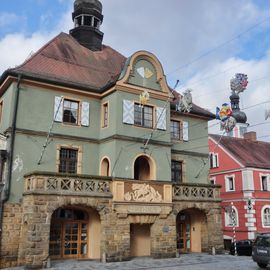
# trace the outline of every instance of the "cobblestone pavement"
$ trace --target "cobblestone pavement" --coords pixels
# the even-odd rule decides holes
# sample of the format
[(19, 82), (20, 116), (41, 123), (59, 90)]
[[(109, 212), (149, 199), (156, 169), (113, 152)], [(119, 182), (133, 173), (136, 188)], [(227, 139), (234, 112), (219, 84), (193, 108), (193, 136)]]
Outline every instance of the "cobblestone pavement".
[[(61, 261), (52, 261), (50, 270), (138, 270), (150, 270), (154, 269), (161, 270), (178, 270), (180, 269), (189, 270), (252, 270), (259, 269), (257, 265), (250, 256), (213, 255), (198, 253), (200, 254), (188, 254), (182, 255), (178, 258), (168, 259), (137, 258), (130, 261), (125, 262), (109, 263), (103, 263), (95, 261), (79, 261), (75, 260)], [(14, 268), (5, 268), (11, 270), (20, 270), (25, 269), (22, 267), (18, 267)], [(266, 268), (270, 270), (270, 265)]]

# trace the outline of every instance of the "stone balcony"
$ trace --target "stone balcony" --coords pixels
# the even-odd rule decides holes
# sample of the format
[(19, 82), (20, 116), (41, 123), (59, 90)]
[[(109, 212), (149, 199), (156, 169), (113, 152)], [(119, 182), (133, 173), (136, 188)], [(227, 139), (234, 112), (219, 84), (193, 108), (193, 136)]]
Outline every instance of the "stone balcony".
[(78, 196), (88, 196), (108, 198), (112, 198), (114, 204), (153, 205), (171, 205), (173, 201), (220, 201), (220, 186), (207, 184), (197, 184), (185, 183), (172, 185), (170, 182), (149, 180), (147, 181), (115, 178), (100, 176), (77, 175), (42, 172), (35, 172), (24, 176), (25, 180), (24, 195), (31, 194)]
[(77, 175), (42, 172), (35, 172), (24, 176), (25, 178), (24, 195), (32, 194), (39, 195), (39, 194), (46, 195), (59, 195), (82, 196), (105, 197), (112, 198), (111, 185), (112, 180), (108, 177), (105, 177)]
[(173, 201), (220, 201), (220, 190), (221, 186), (217, 185), (205, 184), (181, 183), (183, 184), (177, 184), (173, 185)]

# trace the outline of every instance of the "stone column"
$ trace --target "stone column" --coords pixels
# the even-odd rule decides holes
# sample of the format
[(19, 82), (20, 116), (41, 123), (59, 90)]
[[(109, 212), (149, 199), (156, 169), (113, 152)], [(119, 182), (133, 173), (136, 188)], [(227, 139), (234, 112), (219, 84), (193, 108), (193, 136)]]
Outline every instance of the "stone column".
[(171, 258), (176, 256), (176, 220), (175, 215), (172, 213), (167, 216), (168, 217), (160, 216), (158, 217), (155, 222), (151, 227), (151, 256), (154, 258)]
[(46, 266), (46, 263), (49, 255), (48, 252), (49, 248), (50, 226), (49, 219), (47, 218), (46, 207), (46, 198), (43, 198), (43, 196), (36, 196), (24, 196), (23, 207), (22, 230), (22, 235), (20, 243), (19, 252), (19, 261), (25, 261), (25, 269), (39, 269)]
[(122, 261), (130, 259), (130, 227), (129, 220), (126, 215), (126, 217), (118, 217), (117, 213), (110, 211), (107, 207), (109, 214), (104, 211), (100, 212), (102, 237), (101, 242), (101, 257), (103, 261), (106, 260), (107, 262)]
[(217, 207), (213, 206), (213, 208), (208, 211), (207, 215), (207, 219), (208, 239), (208, 249), (209, 253), (212, 253), (212, 249), (214, 248), (216, 253), (221, 253), (224, 251), (223, 236), (222, 226), (221, 217), (221, 209), (219, 205)]

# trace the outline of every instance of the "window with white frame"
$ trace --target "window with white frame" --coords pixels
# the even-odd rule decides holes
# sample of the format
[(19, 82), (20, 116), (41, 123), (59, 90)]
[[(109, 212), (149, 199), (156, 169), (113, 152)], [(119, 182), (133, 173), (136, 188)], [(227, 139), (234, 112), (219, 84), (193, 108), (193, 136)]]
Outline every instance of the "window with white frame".
[(210, 178), (210, 184), (215, 185), (216, 183), (216, 178), (214, 177), (215, 178)]
[(226, 191), (235, 191), (235, 180), (234, 175), (230, 176), (225, 176), (225, 185)]
[(55, 95), (54, 106), (54, 121), (72, 125), (73, 125), (89, 126), (90, 116), (89, 118), (90, 107), (88, 102), (84, 102), (72, 99), (73, 98), (67, 98), (56, 96)]
[(268, 176), (266, 175), (262, 175), (260, 176), (261, 180), (261, 190), (264, 191), (268, 191)]
[(262, 213), (261, 215), (262, 219), (262, 223), (263, 227), (270, 227), (270, 205), (267, 205), (262, 208)]
[(235, 226), (235, 227), (239, 226), (238, 219), (238, 212), (236, 208), (237, 207), (232, 206), (228, 211), (225, 211), (225, 226), (231, 227)]
[(219, 165), (218, 154), (216, 153), (210, 153), (210, 168), (215, 168), (219, 167)]
[(129, 100), (123, 100), (123, 123), (148, 128), (152, 128), (154, 127), (160, 130), (166, 130), (167, 128), (167, 112), (166, 108), (160, 107), (151, 106), (147, 105), (141, 106), (137, 103), (133, 101)]

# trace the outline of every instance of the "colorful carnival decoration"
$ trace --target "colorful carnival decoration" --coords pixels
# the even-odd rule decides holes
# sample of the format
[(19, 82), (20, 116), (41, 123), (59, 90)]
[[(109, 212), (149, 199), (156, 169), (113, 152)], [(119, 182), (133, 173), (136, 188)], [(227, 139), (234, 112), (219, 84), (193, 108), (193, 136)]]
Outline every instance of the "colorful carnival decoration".
[(147, 104), (148, 101), (150, 97), (149, 93), (145, 90), (143, 90), (145, 91), (141, 93), (139, 98), (140, 102), (140, 106), (142, 107)]
[(221, 120), (220, 125), (221, 130), (225, 130), (227, 133), (231, 131), (235, 126), (236, 125), (236, 121), (234, 117), (232, 115), (232, 110), (228, 103), (224, 103), (221, 108), (217, 107), (216, 110), (216, 119)]
[(240, 73), (236, 73), (234, 78), (231, 79), (230, 83), (231, 89), (234, 93), (239, 94), (239, 93), (244, 91), (246, 88), (248, 84), (248, 76), (245, 74)]
[(192, 108), (192, 100), (191, 89), (188, 89), (184, 91), (183, 95), (179, 97), (179, 101), (177, 105), (176, 104), (176, 109), (177, 111), (186, 112), (190, 112)]

